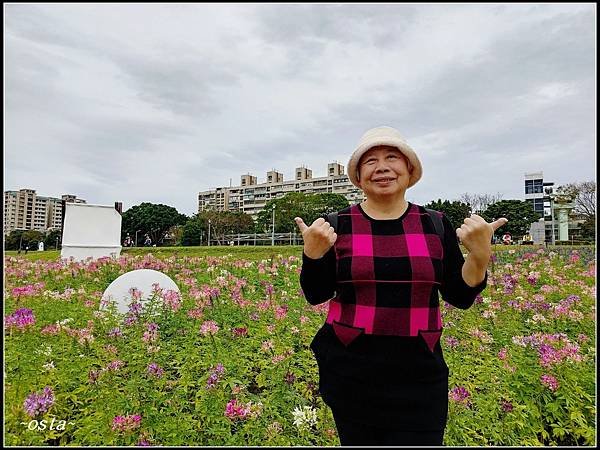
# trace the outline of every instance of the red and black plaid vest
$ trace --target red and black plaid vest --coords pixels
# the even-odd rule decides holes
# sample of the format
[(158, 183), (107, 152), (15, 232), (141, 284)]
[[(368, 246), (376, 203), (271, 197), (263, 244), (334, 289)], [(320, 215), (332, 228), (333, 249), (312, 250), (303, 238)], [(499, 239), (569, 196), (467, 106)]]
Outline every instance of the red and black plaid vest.
[(438, 339), (442, 324), (439, 306), (438, 289), (443, 277), (443, 244), (429, 213), (421, 206), (410, 204), (407, 210), (398, 220), (376, 220), (369, 218), (359, 205), (353, 205), (339, 212), (336, 230), (338, 237), (335, 244), (337, 280), (336, 295), (329, 301), (329, 311), (326, 322), (334, 326), (338, 337), (347, 336), (347, 341), (361, 333), (377, 335), (410, 336), (427, 335), (429, 330)]

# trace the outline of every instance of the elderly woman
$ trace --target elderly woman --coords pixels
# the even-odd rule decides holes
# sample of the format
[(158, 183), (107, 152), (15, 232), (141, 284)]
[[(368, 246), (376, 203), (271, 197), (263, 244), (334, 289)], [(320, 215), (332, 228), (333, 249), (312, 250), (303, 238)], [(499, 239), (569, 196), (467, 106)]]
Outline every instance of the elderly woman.
[[(443, 214), (409, 202), (405, 198), (406, 190), (421, 178), (422, 168), (416, 153), (393, 127), (377, 127), (364, 134), (347, 164), (350, 181), (365, 192), (367, 199), (338, 212), (335, 228), (321, 216), (308, 227), (299, 216), (295, 219), (304, 239), (301, 285), (309, 304), (316, 305), (329, 300), (329, 316), (310, 343), (319, 367), (319, 388), (324, 401), (331, 408), (342, 445), (442, 445), (448, 410), (448, 367), (445, 362), (440, 342), (442, 328), (438, 292), (445, 301), (458, 308), (468, 309), (486, 285), (493, 231), (508, 221), (504, 217), (490, 224), (476, 214), (466, 218), (460, 228), (455, 230)], [(465, 261), (460, 249), (457, 236), (469, 252)]]

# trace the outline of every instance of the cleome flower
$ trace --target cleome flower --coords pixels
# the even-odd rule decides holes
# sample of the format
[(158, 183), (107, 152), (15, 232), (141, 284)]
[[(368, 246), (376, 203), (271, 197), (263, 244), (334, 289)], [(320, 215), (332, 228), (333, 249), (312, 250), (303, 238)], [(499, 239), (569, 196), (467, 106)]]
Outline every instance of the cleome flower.
[(238, 403), (237, 399), (232, 399), (227, 403), (224, 415), (231, 420), (239, 420), (247, 418), (251, 411), (251, 404), (250, 402), (245, 405)]
[(292, 413), (294, 419), (293, 423), (300, 429), (304, 429), (316, 426), (317, 422), (317, 412), (312, 407), (308, 406), (301, 407), (296, 407)]
[(117, 416), (113, 419), (112, 431), (125, 432), (131, 431), (139, 427), (141, 422), (141, 416), (136, 414), (137, 415)]
[(41, 394), (35, 393), (30, 394), (24, 401), (23, 407), (26, 412), (30, 417), (34, 417), (42, 413), (47, 412), (54, 403), (55, 399), (54, 394), (52, 390), (48, 385), (43, 390)]
[(5, 317), (4, 322), (7, 329), (16, 328), (20, 330), (23, 330), (29, 326), (34, 325), (36, 320), (32, 310), (27, 308), (20, 308), (10, 315)]
[(209, 320), (203, 323), (200, 328), (200, 334), (204, 335), (205, 336), (210, 335), (214, 335), (219, 331), (219, 327), (215, 321)]

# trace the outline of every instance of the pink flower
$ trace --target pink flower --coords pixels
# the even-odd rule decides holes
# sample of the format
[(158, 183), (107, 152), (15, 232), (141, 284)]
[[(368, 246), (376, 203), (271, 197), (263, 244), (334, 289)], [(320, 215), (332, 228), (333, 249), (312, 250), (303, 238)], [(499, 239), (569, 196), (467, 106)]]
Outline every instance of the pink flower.
[(264, 351), (272, 350), (274, 347), (274, 345), (272, 341), (270, 340), (266, 340), (268, 341), (263, 341), (262, 346), (261, 344), (261, 349)]
[(211, 320), (207, 321), (206, 321), (201, 325), (200, 329), (200, 333), (205, 336), (210, 335), (208, 334), (213, 335), (217, 333), (219, 329), (217, 323)]
[(107, 365), (106, 370), (111, 371), (116, 371), (124, 367), (125, 363), (121, 360), (114, 360)]
[(559, 386), (559, 384), (555, 377), (551, 376), (552, 375), (543, 374), (540, 379), (543, 385), (547, 386), (553, 392), (557, 390)]
[(188, 310), (187, 315), (188, 317), (196, 319), (199, 319), (203, 317), (203, 311), (199, 308), (194, 308), (196, 309), (192, 309)]
[(172, 311), (177, 311), (181, 306), (181, 296), (178, 291), (170, 290), (166, 290), (163, 294), (163, 299), (165, 304), (169, 306)]
[(25, 401), (23, 406), (25, 410), (30, 417), (34, 417), (41, 413), (47, 412), (54, 403), (55, 399), (53, 391), (50, 387), (46, 386), (41, 394), (33, 393), (28, 396)]
[(247, 336), (248, 334), (248, 329), (245, 327), (237, 327), (232, 329), (234, 336)]
[(287, 314), (288, 307), (285, 305), (283, 306), (277, 306), (275, 310), (275, 318), (278, 320), (285, 318)]
[(34, 325), (36, 320), (32, 310), (27, 308), (22, 308), (17, 310), (12, 314), (5, 317), (5, 326), (10, 329), (11, 328), (18, 328), (19, 330), (23, 330), (28, 327)]
[(125, 432), (131, 431), (139, 427), (141, 422), (141, 415), (128, 415), (126, 416), (116, 416), (113, 420), (112, 431)]
[(60, 325), (54, 324), (45, 327), (39, 332), (44, 335), (55, 335), (59, 333), (61, 328)]
[(502, 348), (498, 353), (498, 358), (501, 360), (505, 360), (507, 357), (507, 350), (506, 348)]
[(461, 386), (458, 386), (454, 388), (449, 392), (449, 397), (450, 399), (459, 403), (463, 403), (468, 404), (468, 403), (467, 399), (471, 396), (467, 389)]
[(158, 378), (161, 378), (164, 372), (164, 371), (158, 364), (153, 362), (148, 365), (147, 370), (148, 373)]
[(248, 404), (246, 405), (238, 404), (237, 399), (233, 399), (228, 402), (226, 406), (225, 412), (225, 416), (232, 420), (240, 419), (244, 419), (250, 412), (250, 405)]
[(450, 336), (445, 338), (446, 344), (449, 346), (447, 347), (453, 348), (457, 347), (459, 344), (459, 342), (457, 338)]

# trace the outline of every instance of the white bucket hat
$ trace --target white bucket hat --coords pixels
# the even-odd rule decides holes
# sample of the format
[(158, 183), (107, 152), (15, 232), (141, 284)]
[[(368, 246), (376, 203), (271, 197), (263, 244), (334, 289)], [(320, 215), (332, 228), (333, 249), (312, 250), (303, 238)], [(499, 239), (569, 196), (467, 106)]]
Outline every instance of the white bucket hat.
[(408, 187), (413, 185), (422, 177), (422, 166), (415, 152), (406, 142), (399, 132), (394, 128), (386, 126), (380, 126), (369, 130), (362, 136), (357, 147), (353, 153), (347, 165), (347, 172), (351, 182), (360, 189), (358, 173), (358, 164), (362, 156), (371, 148), (377, 146), (389, 146), (396, 147), (408, 160), (410, 164), (409, 170), (411, 169)]

